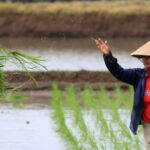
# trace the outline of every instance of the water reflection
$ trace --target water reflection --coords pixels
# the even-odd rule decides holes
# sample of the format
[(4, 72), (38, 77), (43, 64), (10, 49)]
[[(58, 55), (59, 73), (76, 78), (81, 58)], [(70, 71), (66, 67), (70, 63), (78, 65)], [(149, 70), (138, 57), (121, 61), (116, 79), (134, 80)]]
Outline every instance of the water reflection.
[[(7, 48), (16, 49), (20, 49), (25, 51), (35, 56), (39, 56), (39, 54), (42, 58), (48, 60), (42, 64), (47, 66), (48, 70), (69, 70), (76, 71), (84, 69), (84, 70), (99, 71), (103, 71), (107, 70), (103, 61), (102, 55), (97, 49), (94, 43), (89, 36), (89, 38), (79, 38), (75, 39), (69, 38), (45, 38), (41, 37), (43, 38), (0, 38), (0, 44), (5, 47)], [(149, 38), (103, 38), (104, 40), (107, 39), (110, 45), (112, 51), (115, 57), (116, 56), (117, 57), (119, 62), (122, 66), (126, 68), (143, 67), (142, 63), (135, 58), (130, 57), (130, 53), (149, 40)], [(18, 69), (10, 64), (7, 64), (7, 66), (4, 70), (18, 70)]]

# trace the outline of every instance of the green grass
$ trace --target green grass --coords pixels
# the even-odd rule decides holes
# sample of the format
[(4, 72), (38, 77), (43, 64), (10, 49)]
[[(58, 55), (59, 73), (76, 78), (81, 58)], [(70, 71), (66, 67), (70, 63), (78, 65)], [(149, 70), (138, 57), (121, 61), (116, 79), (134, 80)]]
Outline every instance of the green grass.
[(150, 2), (146, 1), (133, 0), (131, 1), (126, 1), (106, 2), (87, 2), (83, 1), (77, 2), (65, 2), (45, 3), (0, 3), (0, 14), (3, 15), (8, 15), (33, 16), (37, 18), (48, 18), (52, 16), (58, 17), (59, 16), (79, 16), (79, 17), (91, 15), (97, 15), (101, 17), (116, 17), (135, 16), (145, 16), (150, 15), (150, 11), (149, 6)]
[[(133, 88), (129, 86), (129, 91), (125, 93), (125, 92), (120, 89), (120, 87), (116, 87), (113, 93), (109, 94), (102, 86), (99, 91), (95, 93), (92, 87), (88, 87), (81, 91), (78, 91), (71, 87), (66, 88), (66, 92), (65, 96), (62, 96), (61, 92), (55, 83), (52, 87), (53, 89), (53, 101), (52, 106), (53, 110), (52, 117), (55, 122), (56, 129), (57, 133), (61, 136), (67, 149), (95, 150), (109, 150), (107, 149), (116, 150), (139, 150), (143, 149), (143, 144), (141, 136), (142, 136), (142, 129), (140, 126), (138, 132), (138, 136), (133, 136), (128, 127), (127, 120), (129, 120), (133, 101)], [(127, 117), (123, 117), (124, 114)]]

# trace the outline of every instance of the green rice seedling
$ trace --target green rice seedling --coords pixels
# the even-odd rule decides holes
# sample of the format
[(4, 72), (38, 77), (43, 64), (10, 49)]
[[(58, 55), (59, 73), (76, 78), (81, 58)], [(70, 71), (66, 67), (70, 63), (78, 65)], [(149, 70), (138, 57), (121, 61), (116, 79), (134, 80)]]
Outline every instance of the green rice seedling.
[(4, 81), (5, 76), (3, 72), (3, 68), (1, 66), (0, 68), (0, 97), (2, 97), (3, 96), (5, 92)]
[(126, 100), (125, 93), (123, 95), (123, 92), (122, 92), (120, 87), (118, 86), (116, 87), (115, 88), (114, 97), (113, 98), (115, 101), (115, 106), (116, 104), (118, 108), (119, 106), (117, 105), (122, 105), (122, 103)]
[(54, 110), (53, 114), (52, 115), (52, 116), (55, 121), (57, 127), (56, 131), (60, 134), (66, 144), (66, 148), (70, 150), (81, 150), (81, 149), (76, 138), (69, 129), (66, 124), (65, 119), (64, 113), (62, 107), (62, 97), (61, 92), (58, 88), (56, 84), (55, 83), (52, 85), (53, 93), (53, 101), (52, 106)]
[(139, 140), (139, 137), (135, 137), (135, 145), (134, 143), (135, 149), (139, 150), (143, 149), (140, 147), (145, 144)]
[(27, 106), (23, 104), (13, 104), (13, 107), (19, 109), (23, 109), (27, 108)]
[[(86, 88), (82, 93), (82, 99), (84, 99), (85, 103), (85, 104), (88, 108), (93, 110), (93, 114), (95, 115), (96, 113), (97, 117), (97, 120), (101, 119), (102, 122), (104, 127), (105, 127), (105, 131), (108, 132), (108, 129), (107, 124), (104, 118), (103, 113), (100, 108), (102, 108), (102, 107), (98, 101), (96, 101), (92, 95), (92, 91), (91, 86), (90, 88)], [(108, 98), (107, 95), (106, 97)]]
[[(99, 107), (100, 103), (94, 99), (91, 92), (92, 90), (88, 88), (84, 90), (84, 98), (88, 107), (90, 106), (93, 111), (93, 118), (95, 113), (97, 120), (97, 125), (98, 123), (102, 126), (101, 127), (100, 135), (103, 137), (103, 140), (109, 139), (111, 142), (109, 143), (113, 143), (113, 147), (116, 147), (113, 149), (119, 149), (120, 146), (121, 148), (121, 143), (120, 145), (117, 141), (118, 138), (116, 137), (112, 127), (109, 126), (105, 118), (104, 117), (102, 109), (98, 110), (100, 109), (97, 109), (102, 107)], [(113, 110), (107, 110), (112, 112), (110, 113), (113, 114), (113, 118), (112, 120), (117, 122), (118, 120), (118, 124), (120, 119), (118, 112), (118, 106), (114, 105), (112, 100), (110, 100), (104, 89), (105, 88), (101, 88), (102, 90), (102, 94), (103, 98), (106, 97), (106, 101), (104, 100), (107, 104), (107, 102), (107, 101), (112, 105), (110, 105)], [(128, 128), (128, 132), (129, 134), (129, 130)], [(127, 129), (127, 128), (128, 127), (124, 128)], [(102, 138), (100, 138), (101, 139), (102, 141)], [(110, 107), (108, 108), (110, 109)]]
[(12, 102), (22, 102), (24, 99), (26, 97), (18, 94), (14, 94), (12, 95), (6, 95), (5, 98), (7, 101)]
[[(92, 99), (93, 107), (93, 113), (96, 109), (96, 115), (95, 113), (97, 120), (97, 124), (100, 124), (100, 130), (101, 128), (100, 134), (103, 138), (102, 140), (106, 141), (110, 141), (109, 144), (110, 147), (114, 146), (112, 144), (116, 145), (117, 141), (117, 138), (113, 135), (115, 135), (113, 130), (111, 126), (108, 123), (104, 116), (104, 113), (107, 113), (103, 110), (105, 109), (101, 106), (101, 101), (99, 102), (94, 99)], [(100, 89), (101, 94), (100, 92), (101, 95), (102, 101), (103, 101), (109, 106), (105, 108), (109, 110), (107, 111), (110, 111), (111, 101), (106, 91), (102, 86)], [(95, 104), (95, 108), (94, 106)], [(108, 146), (108, 143), (107, 144)], [(106, 147), (105, 148), (106, 150)]]
[(45, 61), (39, 58), (41, 57), (36, 57), (28, 55), (28, 54), (23, 52), (19, 50), (14, 50), (6, 49), (2, 47), (0, 47), (0, 96), (3, 96), (5, 91), (4, 83), (5, 77), (5, 73), (4, 75), (3, 69), (5, 66), (6, 61), (9, 62), (10, 62), (18, 67), (21, 67), (22, 71), (23, 69), (35, 83), (38, 87), (38, 83), (35, 79), (31, 74), (29, 71), (31, 69), (37, 68), (42, 69), (46, 69), (46, 67), (40, 64), (42, 60), (43, 61)]
[[(124, 122), (122, 121), (118, 112), (118, 104), (114, 104), (116, 105), (112, 105), (113, 112), (112, 115), (113, 120), (117, 123), (115, 124), (118, 124), (119, 128), (121, 128), (120, 133), (121, 131), (120, 136), (120, 138), (128, 140), (126, 141), (128, 142), (122, 142), (121, 145), (123, 145), (123, 148), (125, 145), (126, 149), (130, 149), (131, 146), (132, 148), (134, 144), (135, 149), (141, 149), (141, 146), (138, 146), (139, 144), (138, 145), (133, 143), (135, 143), (135, 137), (131, 136), (131, 134), (128, 128)], [(132, 99), (131, 101), (133, 94), (133, 89), (130, 85), (129, 89), (131, 96), (126, 98), (126, 94), (123, 93), (119, 87), (117, 87), (115, 91), (115, 95), (114, 98), (119, 99), (116, 101), (119, 101), (120, 98), (120, 102), (122, 100), (126, 102), (127, 103), (125, 103), (128, 109), (132, 106), (131, 105)], [(139, 138), (136, 137), (136, 141), (138, 141), (138, 143), (141, 143), (139, 139)]]
[[(107, 139), (111, 141), (110, 144), (110, 146), (112, 142), (113, 143), (113, 147), (114, 145), (115, 149), (118, 149), (119, 145), (117, 142), (117, 137), (115, 135), (114, 131), (111, 126), (108, 125), (107, 121), (104, 117), (102, 109), (100, 110), (99, 110), (101, 103), (100, 103), (93, 98), (92, 95), (91, 91), (93, 90), (86, 89), (85, 92), (85, 96), (86, 102), (87, 100), (89, 105), (93, 107), (93, 114), (95, 114), (97, 119), (97, 124), (99, 123), (101, 127), (100, 129), (101, 129), (100, 133), (103, 138), (103, 140), (106, 140)], [(105, 89), (101, 87), (102, 95), (104, 99), (104, 100), (108, 105), (112, 104), (110, 98), (109, 98)], [(114, 119), (118, 120), (117, 119), (118, 117)], [(112, 110), (107, 110), (110, 111)], [(116, 117), (116, 115), (114, 116)], [(113, 106), (114, 108), (114, 105)]]
[(35, 79), (31, 74), (29, 71), (30, 70), (36, 69), (40, 69), (40, 70), (42, 69), (47, 70), (47, 68), (43, 65), (42, 65), (39, 63), (46, 60), (44, 60), (40, 59), (39, 55), (38, 57), (31, 56), (26, 53), (23, 52), (19, 50), (10, 50), (2, 49), (4, 53), (5, 52), (7, 56), (8, 58), (9, 56), (9, 60), (11, 58), (13, 63), (18, 65), (19, 68), (20, 66), (22, 70), (24, 70), (35, 83), (38, 87), (38, 83)]
[(111, 97), (109, 97), (109, 101), (111, 102), (111, 106), (110, 104), (111, 107), (113, 103), (116, 107), (119, 107), (124, 108), (131, 109), (133, 101), (132, 100), (132, 95), (130, 94), (134, 94), (130, 92), (134, 92), (132, 88), (130, 86), (129, 89), (130, 89), (129, 92), (121, 90), (121, 89), (120, 87), (116, 87), (115, 86), (114, 91)]
[(109, 108), (111, 105), (112, 104), (109, 96), (108, 95), (108, 94), (104, 87), (101, 86), (98, 94), (98, 99), (100, 103), (101, 108)]
[(74, 115), (74, 119), (75, 117), (74, 123), (77, 124), (81, 133), (82, 138), (79, 140), (83, 142), (88, 142), (90, 149), (93, 149), (98, 150), (98, 147), (96, 142), (95, 141), (94, 137), (88, 128), (84, 120), (83, 114), (81, 108), (80, 108), (78, 103), (75, 97), (74, 90), (74, 88), (72, 87), (68, 87), (70, 88), (66, 88), (67, 97), (67, 101), (71, 109), (72, 111), (73, 109)]
[[(113, 104), (112, 106), (112, 110), (110, 114), (112, 116), (112, 120), (113, 126), (116, 126), (114, 127), (118, 129), (116, 130), (115, 131), (115, 135), (112, 127), (111, 130), (111, 137), (112, 143), (114, 143), (115, 150), (116, 149), (124, 149), (124, 145), (127, 149), (127, 145), (128, 146), (130, 146), (130, 143), (128, 143), (128, 145), (125, 144), (128, 142), (125, 142), (125, 138), (127, 141), (131, 141), (132, 143), (132, 139), (129, 129), (127, 127), (122, 121), (119, 114), (118, 109), (115, 105), (115, 108)], [(116, 144), (116, 139), (119, 139), (119, 142), (117, 143)]]
[(14, 94), (12, 95), (6, 95), (5, 97), (5, 101), (8, 102), (12, 102), (13, 103), (13, 107), (18, 109), (22, 109), (27, 108), (27, 105), (23, 104), (22, 103), (25, 98), (26, 97), (18, 94)]
[(5, 91), (4, 82), (5, 74), (3, 73), (3, 69), (6, 58), (6, 56), (0, 56), (0, 97), (2, 97), (4, 95)]
[[(105, 150), (109, 149), (114, 150), (139, 150), (143, 149), (143, 144), (140, 139), (140, 136), (133, 136), (130, 132), (129, 128), (126, 124), (126, 117), (128, 118), (130, 99), (131, 97), (125, 93), (118, 87), (116, 88), (112, 97), (108, 96), (107, 92), (102, 86), (99, 92), (96, 96), (93, 89), (90, 86), (81, 91), (77, 98), (75, 88), (71, 87), (66, 88), (66, 95), (65, 99), (62, 99), (61, 92), (55, 84), (53, 86), (53, 105), (54, 113), (53, 118), (57, 126), (57, 131), (68, 145), (72, 145), (71, 149), (77, 149), (86, 150), (90, 149)], [(90, 124), (96, 128), (92, 131), (85, 119), (86, 114), (90, 118), (91, 116)], [(73, 125), (69, 128), (65, 118), (69, 119), (68, 118), (69, 116), (70, 121)], [(133, 94), (133, 89), (129, 88), (129, 92)], [(122, 117), (122, 111), (126, 113), (123, 119)], [(62, 101), (66, 103), (63, 108)], [(120, 103), (121, 100), (124, 101), (121, 105)]]
[(134, 91), (133, 86), (129, 86), (129, 90), (131, 99), (133, 99), (134, 95)]
[[(102, 109), (102, 107), (99, 101), (96, 100), (93, 96), (92, 92), (92, 88), (90, 87), (87, 88), (83, 91), (81, 95), (82, 95), (82, 99), (86, 100), (85, 101), (85, 104), (88, 108), (92, 110), (93, 118), (92, 120), (95, 120), (95, 124), (94, 125), (97, 129), (98, 134), (99, 132), (100, 137), (98, 138), (101, 142), (100, 141), (99, 147), (102, 149), (106, 149), (106, 145), (105, 140), (106, 142), (109, 138), (108, 136), (109, 130), (110, 130), (107, 122), (105, 118), (104, 117), (104, 113)], [(103, 90), (103, 92), (107, 92), (105, 91)], [(106, 95), (105, 96), (108, 98)], [(103, 95), (104, 97), (104, 94)]]
[[(125, 147), (125, 150), (127, 149), (131, 149), (129, 148), (133, 147), (137, 150), (139, 149), (140, 150), (141, 148), (141, 144), (135, 144), (136, 142), (141, 143), (138, 137), (136, 137), (136, 138), (132, 136), (126, 124), (121, 120), (118, 110), (118, 105), (117, 104), (113, 105), (112, 106), (112, 111), (113, 109), (112, 114), (111, 112), (113, 122), (116, 122), (116, 124), (120, 130), (119, 131), (120, 133), (118, 134), (120, 139), (121, 139), (121, 142), (117, 144), (121, 146), (119, 147), (123, 147), (120, 149), (124, 149)], [(123, 92), (122, 94), (120, 88), (117, 88), (115, 95), (119, 94), (117, 95), (119, 95), (118, 98), (118, 99), (124, 96)], [(128, 101), (127, 102), (128, 104)], [(117, 137), (117, 134), (116, 135)]]

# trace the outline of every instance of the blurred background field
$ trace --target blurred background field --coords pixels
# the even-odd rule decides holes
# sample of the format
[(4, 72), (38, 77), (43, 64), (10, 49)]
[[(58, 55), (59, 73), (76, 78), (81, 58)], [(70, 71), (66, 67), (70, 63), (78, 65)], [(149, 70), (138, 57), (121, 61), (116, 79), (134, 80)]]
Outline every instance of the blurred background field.
[(150, 35), (149, 28), (149, 19), (150, 11), (149, 9), (150, 1), (125, 1), (109, 2), (97, 1), (87, 2), (83, 1), (63, 2), (58, 2), (50, 3), (46, 2), (34, 3), (0, 3), (0, 27), (1, 29), (0, 36), (9, 36), (18, 37), (22, 36), (43, 37), (90, 37), (88, 36), (97, 37), (99, 36), (104, 37), (125, 37), (148, 36)]

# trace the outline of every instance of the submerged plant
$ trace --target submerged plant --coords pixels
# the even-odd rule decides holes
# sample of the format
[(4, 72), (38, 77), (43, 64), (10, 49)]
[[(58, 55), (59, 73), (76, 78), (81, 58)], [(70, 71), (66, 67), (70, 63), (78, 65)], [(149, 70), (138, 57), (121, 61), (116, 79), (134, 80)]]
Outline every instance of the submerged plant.
[[(57, 131), (61, 136), (67, 146), (71, 145), (70, 150), (74, 149), (89, 150), (94, 149), (101, 150), (105, 150), (109, 149), (114, 150), (139, 150), (143, 149), (143, 143), (141, 138), (141, 134), (138, 136), (134, 136), (131, 134), (127, 124), (130, 111), (129, 112), (131, 101), (131, 95), (123, 92), (120, 87), (116, 87), (115, 92), (111, 97), (107, 93), (105, 89), (101, 87), (99, 92), (95, 95), (91, 87), (86, 88), (77, 95), (75, 89), (71, 87), (66, 88), (66, 93), (65, 97), (62, 97), (61, 92), (55, 83), (53, 86), (53, 118), (57, 127)], [(133, 90), (130, 86), (130, 93), (133, 93)], [(120, 101), (125, 101), (121, 104)]]

